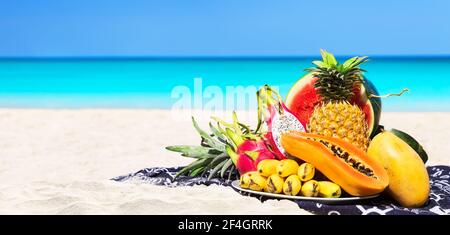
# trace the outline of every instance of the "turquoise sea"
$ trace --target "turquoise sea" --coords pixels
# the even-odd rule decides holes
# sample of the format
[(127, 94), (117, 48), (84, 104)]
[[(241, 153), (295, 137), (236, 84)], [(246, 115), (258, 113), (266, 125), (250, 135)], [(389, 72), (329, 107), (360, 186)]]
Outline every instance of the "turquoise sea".
[[(192, 90), (194, 85), (194, 78), (202, 78), (202, 87), (215, 86), (225, 91), (226, 86), (259, 86), (265, 84), (278, 86), (284, 98), (292, 84), (305, 73), (304, 69), (310, 67), (312, 58), (242, 58), (238, 59), (225, 58), (221, 59), (0, 59), (0, 108), (166, 108), (170, 108), (178, 100), (170, 95), (175, 86), (185, 86)], [(383, 109), (387, 111), (450, 111), (450, 58), (371, 58), (371, 60), (362, 67), (369, 72), (364, 75), (375, 84), (381, 94), (395, 93), (406, 87), (411, 91), (400, 97), (393, 97), (383, 100)]]

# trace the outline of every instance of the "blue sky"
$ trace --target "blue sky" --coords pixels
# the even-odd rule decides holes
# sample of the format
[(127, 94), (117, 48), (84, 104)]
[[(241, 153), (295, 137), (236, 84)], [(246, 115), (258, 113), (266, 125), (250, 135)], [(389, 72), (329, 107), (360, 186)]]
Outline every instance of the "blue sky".
[(339, 55), (359, 54), (372, 55), (450, 55), (450, 0), (418, 0), (400, 1), (388, 0), (366, 1), (322, 1), (210, 0), (163, 0), (159, 1), (145, 0), (58, 0), (0, 0), (0, 57), (53, 56), (300, 56), (317, 55), (319, 48), (324, 48)]

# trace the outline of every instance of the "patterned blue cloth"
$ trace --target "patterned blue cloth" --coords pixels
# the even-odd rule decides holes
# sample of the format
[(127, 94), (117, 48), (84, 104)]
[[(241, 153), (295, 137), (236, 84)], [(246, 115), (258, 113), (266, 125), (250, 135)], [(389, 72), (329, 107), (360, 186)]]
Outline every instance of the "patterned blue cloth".
[[(329, 205), (309, 201), (295, 200), (299, 207), (316, 214), (351, 214), (364, 215), (371, 214), (394, 215), (404, 215), (408, 214), (412, 215), (425, 214), (429, 215), (440, 214), (450, 215), (450, 166), (439, 165), (427, 167), (430, 178), (430, 184), (431, 188), (430, 197), (427, 203), (421, 208), (410, 209), (401, 207), (386, 196), (382, 196), (372, 199), (361, 201), (357, 205), (353, 204)], [(230, 186), (232, 181), (215, 178), (210, 180), (204, 177), (193, 177), (183, 176), (179, 177), (174, 181), (173, 179), (175, 175), (181, 168), (167, 168), (156, 167), (152, 168), (147, 168), (134, 173), (114, 178), (111, 180), (120, 181), (136, 181), (148, 183), (156, 185), (161, 185), (169, 187), (186, 186), (190, 186), (202, 184), (206, 185), (215, 184), (226, 186)], [(237, 191), (243, 195), (255, 197), (262, 201), (270, 199), (266, 197)]]

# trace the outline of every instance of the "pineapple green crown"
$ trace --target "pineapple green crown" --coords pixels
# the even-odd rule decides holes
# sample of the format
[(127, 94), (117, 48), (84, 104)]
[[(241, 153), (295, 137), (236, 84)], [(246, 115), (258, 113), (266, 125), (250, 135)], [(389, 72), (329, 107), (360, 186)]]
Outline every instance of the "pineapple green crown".
[(341, 65), (332, 54), (322, 49), (321, 48), (322, 61), (313, 61), (312, 63), (317, 66), (306, 70), (312, 73), (317, 79), (315, 86), (325, 101), (337, 100), (338, 101), (347, 101), (351, 99), (354, 94), (353, 91), (353, 87), (362, 81), (363, 77), (362, 73), (366, 71), (358, 67), (363, 63), (368, 61), (367, 57), (354, 57), (347, 60)]

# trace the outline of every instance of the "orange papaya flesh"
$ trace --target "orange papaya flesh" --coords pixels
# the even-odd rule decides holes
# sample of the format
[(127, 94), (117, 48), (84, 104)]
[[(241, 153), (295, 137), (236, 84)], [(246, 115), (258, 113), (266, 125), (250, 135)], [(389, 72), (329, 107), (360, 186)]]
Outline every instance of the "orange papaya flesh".
[(314, 165), (318, 170), (332, 181), (338, 184), (349, 194), (355, 196), (367, 196), (380, 193), (388, 186), (389, 182), (388, 174), (382, 165), (367, 156), (365, 152), (345, 141), (337, 138), (327, 137), (309, 133), (293, 132), (285, 133), (281, 138), (281, 142), (288, 154), (292, 156)]

